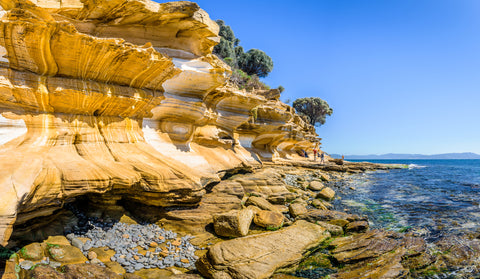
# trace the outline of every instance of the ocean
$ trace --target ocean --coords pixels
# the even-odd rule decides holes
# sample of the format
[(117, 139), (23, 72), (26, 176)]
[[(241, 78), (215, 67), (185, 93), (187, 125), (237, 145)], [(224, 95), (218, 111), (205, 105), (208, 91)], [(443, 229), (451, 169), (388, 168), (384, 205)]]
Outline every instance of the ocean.
[(435, 239), (444, 235), (459, 234), (475, 231), (480, 231), (480, 160), (366, 160), (373, 163), (406, 164), (407, 168), (384, 171), (378, 171), (352, 175), (338, 189), (340, 198), (334, 202), (335, 207), (354, 213), (368, 216), (371, 228), (383, 228), (403, 232), (412, 231), (428, 239)]

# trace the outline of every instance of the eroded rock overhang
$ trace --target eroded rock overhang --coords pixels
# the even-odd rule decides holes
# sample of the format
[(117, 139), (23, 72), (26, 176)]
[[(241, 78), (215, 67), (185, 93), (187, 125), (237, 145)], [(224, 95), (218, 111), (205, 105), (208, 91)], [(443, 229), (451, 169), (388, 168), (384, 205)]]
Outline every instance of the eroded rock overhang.
[(0, 188), (4, 193), (0, 199), (0, 244), (7, 244), (13, 225), (50, 214), (68, 201), (80, 195), (106, 193), (154, 206), (197, 205), (209, 184), (218, 181), (228, 170), (260, 167), (262, 159), (293, 156), (295, 149), (311, 148), (318, 140), (314, 130), (303, 122), (290, 107), (280, 102), (277, 95), (241, 91), (227, 85), (230, 68), (210, 52), (218, 40), (218, 27), (196, 3), (187, 2), (157, 3), (145, 0), (55, 1), (0, 0)]

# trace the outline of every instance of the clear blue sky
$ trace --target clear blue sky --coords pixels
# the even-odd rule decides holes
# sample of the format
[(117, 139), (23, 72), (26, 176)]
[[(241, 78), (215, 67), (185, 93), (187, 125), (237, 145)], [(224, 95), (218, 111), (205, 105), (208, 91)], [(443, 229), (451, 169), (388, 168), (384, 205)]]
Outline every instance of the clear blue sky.
[(198, 4), (209, 13), (212, 19), (222, 19), (232, 28), (245, 50), (255, 47), (266, 52), (274, 60), (274, 70), (264, 81), (272, 87), (283, 85), (286, 89), (282, 95), (282, 100), (306, 97), (319, 97), (325, 99), (335, 112), (317, 132), (323, 139), (323, 149), (329, 153), (352, 154), (416, 153), (430, 154), (453, 152), (471, 152), (480, 153), (480, 0), (378, 0), (250, 1), (198, 0)]

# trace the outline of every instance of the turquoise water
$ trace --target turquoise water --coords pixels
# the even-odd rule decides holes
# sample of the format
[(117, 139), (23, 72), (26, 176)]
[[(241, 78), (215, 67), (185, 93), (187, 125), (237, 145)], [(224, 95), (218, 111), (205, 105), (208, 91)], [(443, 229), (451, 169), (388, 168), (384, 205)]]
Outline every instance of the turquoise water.
[[(373, 228), (385, 228), (400, 231), (414, 231), (428, 238), (436, 238), (444, 234), (461, 233), (470, 231), (480, 230), (480, 160), (369, 160), (369, 162), (380, 163), (407, 164), (409, 168), (384, 171), (370, 172), (352, 176), (346, 181), (346, 185), (338, 185), (338, 189), (341, 199), (335, 201), (335, 207), (340, 208), (347, 208), (350, 212), (367, 215)], [(349, 189), (354, 186), (355, 190)]]

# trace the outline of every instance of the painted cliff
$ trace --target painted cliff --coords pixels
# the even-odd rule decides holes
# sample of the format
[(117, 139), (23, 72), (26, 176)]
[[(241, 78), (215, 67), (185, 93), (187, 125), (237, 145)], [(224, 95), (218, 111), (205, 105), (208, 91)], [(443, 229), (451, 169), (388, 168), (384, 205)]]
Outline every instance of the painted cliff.
[(153, 206), (196, 205), (204, 194), (206, 185), (220, 181), (226, 173), (261, 167), (262, 162), (295, 156), (295, 150), (312, 148), (319, 141), (313, 127), (304, 123), (291, 107), (279, 101), (279, 92), (275, 90), (252, 92), (241, 91), (228, 83), (230, 68), (212, 53), (212, 48), (219, 41), (217, 24), (193, 2), (175, 2), (160, 4), (146, 0), (79, 0), (57, 1), (0, 0), (0, 190), (0, 244), (6, 245), (15, 226), (42, 216), (48, 216), (68, 202), (85, 194), (102, 194), (113, 200), (127, 199)]

